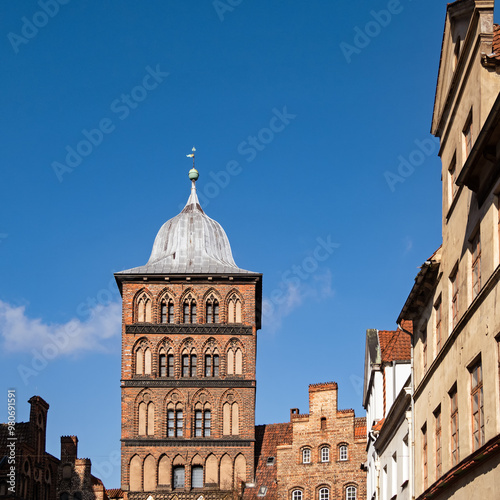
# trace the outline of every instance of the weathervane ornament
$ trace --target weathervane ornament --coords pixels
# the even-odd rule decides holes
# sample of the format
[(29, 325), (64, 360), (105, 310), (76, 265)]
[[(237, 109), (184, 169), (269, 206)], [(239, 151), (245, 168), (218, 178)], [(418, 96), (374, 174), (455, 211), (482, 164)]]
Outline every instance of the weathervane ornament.
[(185, 156), (193, 158), (193, 167), (189, 172), (189, 178), (193, 181), (193, 185), (194, 187), (194, 182), (198, 179), (199, 175), (199, 174), (195, 167), (195, 153), (196, 149), (193, 145), (192, 152), (192, 153)]

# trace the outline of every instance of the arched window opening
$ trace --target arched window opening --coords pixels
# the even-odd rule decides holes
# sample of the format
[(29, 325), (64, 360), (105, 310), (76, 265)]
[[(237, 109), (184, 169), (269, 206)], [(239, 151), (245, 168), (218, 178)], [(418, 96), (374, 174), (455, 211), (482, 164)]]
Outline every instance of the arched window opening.
[(144, 374), (146, 375), (150, 375), (151, 373), (152, 360), (151, 349), (147, 348), (144, 351)]
[(328, 488), (321, 488), (319, 491), (319, 500), (330, 500), (330, 492)]
[(219, 323), (219, 303), (217, 299), (212, 295), (207, 299), (206, 306), (206, 323)]
[(161, 303), (161, 323), (174, 323), (174, 304), (172, 299), (163, 299)]
[(340, 445), (339, 448), (339, 460), (342, 461), (347, 461), (348, 459), (348, 449), (347, 445)]
[(191, 487), (194, 488), (203, 488), (203, 466), (200, 465), (196, 465), (192, 467), (191, 472)]
[(355, 486), (348, 486), (346, 489), (346, 500), (357, 500), (357, 490)]
[(234, 374), (234, 351), (231, 349), (230, 348), (227, 354), (227, 374), (230, 375)]
[(308, 448), (306, 448), (302, 450), (302, 462), (303, 464), (307, 464), (311, 463), (311, 450)]
[(166, 377), (167, 375), (167, 357), (164, 350), (162, 349), (160, 350), (159, 359), (159, 376), (162, 377)]
[(151, 301), (147, 294), (143, 293), (139, 298), (137, 304), (137, 322), (151, 322)]
[(139, 347), (136, 351), (136, 374), (138, 375), (142, 375), (144, 370), (143, 365), (143, 351), (141, 347)]
[(321, 462), (329, 462), (330, 460), (330, 451), (329, 447), (325, 446), (321, 448), (320, 453)]
[(147, 403), (143, 401), (139, 405), (138, 412), (139, 410), (139, 419), (138, 434), (142, 436), (150, 435), (154, 435), (154, 403), (152, 402)]
[(182, 356), (182, 377), (197, 377), (197, 355), (194, 353), (189, 354), (187, 350), (184, 350)]
[(292, 493), (292, 500), (303, 500), (303, 492), (300, 490), (294, 490)]
[(167, 409), (167, 437), (183, 437), (183, 413), (182, 409)]
[(211, 433), (211, 410), (209, 409), (202, 410), (198, 408), (195, 412), (195, 437), (210, 437)]
[(205, 356), (205, 377), (219, 377), (219, 355), (214, 353), (214, 354), (207, 353)]
[(196, 301), (191, 295), (187, 295), (189, 296), (184, 300), (183, 309), (183, 323), (196, 323)]
[(184, 488), (185, 486), (185, 470), (184, 466), (175, 466), (173, 469), (173, 488), (175, 489)]
[(239, 406), (237, 402), (230, 403), (226, 402), (223, 406), (223, 435), (239, 435)]
[(129, 477), (129, 483), (130, 491), (142, 491), (142, 468), (141, 459), (136, 455), (130, 460)]
[(241, 323), (241, 301), (237, 295), (233, 294), (230, 298), (228, 304), (228, 323)]

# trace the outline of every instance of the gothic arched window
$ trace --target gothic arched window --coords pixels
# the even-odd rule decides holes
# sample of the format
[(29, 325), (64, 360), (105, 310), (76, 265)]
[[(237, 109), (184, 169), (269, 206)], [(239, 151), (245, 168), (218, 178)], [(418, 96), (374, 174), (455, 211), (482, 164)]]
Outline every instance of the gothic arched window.
[(167, 297), (161, 301), (161, 323), (174, 323), (174, 303), (172, 299)]
[(137, 322), (151, 322), (151, 300), (147, 294), (143, 292), (139, 297), (137, 301)]
[(229, 298), (228, 305), (228, 314), (227, 323), (241, 323), (241, 301), (237, 294), (233, 292), (233, 295)]
[(184, 301), (183, 306), (183, 323), (196, 323), (196, 300), (189, 294)]
[(206, 323), (219, 323), (219, 303), (217, 299), (212, 295), (207, 299), (206, 306)]

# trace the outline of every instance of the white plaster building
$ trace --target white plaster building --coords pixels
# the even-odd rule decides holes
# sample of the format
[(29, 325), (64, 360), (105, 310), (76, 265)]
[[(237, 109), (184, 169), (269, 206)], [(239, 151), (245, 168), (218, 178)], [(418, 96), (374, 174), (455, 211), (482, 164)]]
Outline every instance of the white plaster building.
[(365, 465), (367, 470), (367, 500), (410, 499), (410, 441), (408, 420), (411, 416), (410, 407), (411, 349), (410, 336), (401, 330), (393, 331), (381, 331), (369, 329), (366, 335), (363, 405), (367, 413), (367, 461)]

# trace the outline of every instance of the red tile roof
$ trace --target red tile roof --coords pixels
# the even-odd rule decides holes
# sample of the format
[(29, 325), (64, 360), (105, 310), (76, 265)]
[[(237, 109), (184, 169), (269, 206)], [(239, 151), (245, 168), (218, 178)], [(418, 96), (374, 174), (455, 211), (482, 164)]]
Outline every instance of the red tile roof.
[(355, 439), (360, 438), (365, 438), (367, 433), (366, 418), (364, 417), (356, 417), (355, 420), (355, 424), (354, 433)]
[(375, 431), (380, 431), (385, 421), (385, 418), (380, 419), (374, 426), (373, 424), (372, 430)]
[[(277, 446), (285, 444), (292, 444), (292, 423), (279, 423), (281, 424), (259, 425), (255, 427), (255, 459), (257, 463), (256, 469), (255, 484), (255, 488), (246, 488), (244, 494), (244, 500), (258, 499), (257, 494), (261, 486), (267, 486), (267, 492), (264, 498), (276, 498), (277, 482)], [(274, 457), (274, 462), (268, 466), (268, 457)]]
[(400, 330), (394, 331), (378, 331), (382, 362), (401, 361), (411, 359), (411, 340), (409, 335)]

